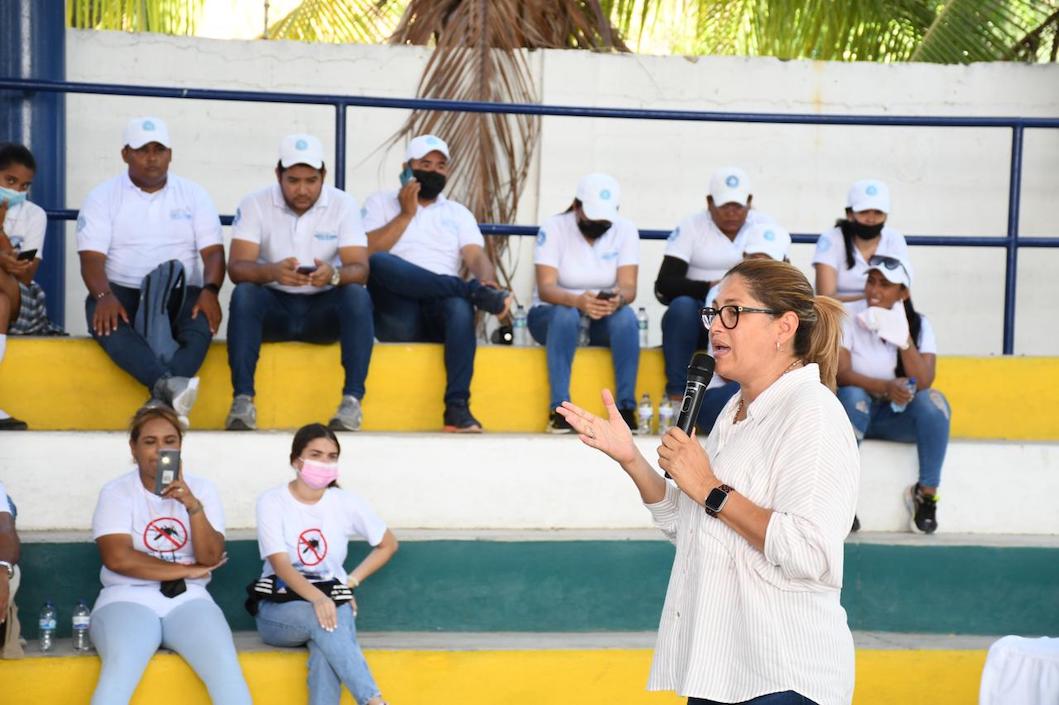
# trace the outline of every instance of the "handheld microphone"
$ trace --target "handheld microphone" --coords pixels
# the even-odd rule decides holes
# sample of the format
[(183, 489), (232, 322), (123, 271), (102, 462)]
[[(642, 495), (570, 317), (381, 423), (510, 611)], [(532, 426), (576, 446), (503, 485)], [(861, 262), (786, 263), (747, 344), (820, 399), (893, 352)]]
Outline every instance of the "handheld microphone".
[[(676, 423), (681, 430), (690, 435), (699, 414), (705, 392), (714, 372), (715, 359), (703, 351), (697, 351), (692, 357), (687, 370), (687, 381), (683, 399)], [(666, 478), (670, 478), (669, 474), (665, 473)]]

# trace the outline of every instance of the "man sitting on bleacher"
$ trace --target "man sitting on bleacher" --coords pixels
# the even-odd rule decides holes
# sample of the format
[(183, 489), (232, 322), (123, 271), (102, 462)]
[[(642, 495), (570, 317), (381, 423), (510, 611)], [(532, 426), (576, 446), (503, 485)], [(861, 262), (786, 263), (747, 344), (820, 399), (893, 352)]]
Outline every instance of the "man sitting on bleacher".
[(240, 203), (233, 226), (229, 265), (230, 276), (236, 286), (231, 299), (228, 329), (228, 351), (234, 398), (225, 426), (229, 430), (255, 430), (254, 377), (262, 341), (340, 342), (345, 377), (340, 404), (329, 425), (332, 430), (357, 431), (363, 422), (361, 406), (374, 338), (371, 301), (364, 286), (368, 276), (367, 242), (357, 201), (346, 193), (325, 184), (326, 173), (321, 142), (311, 135), (295, 134), (282, 139), (276, 173), (278, 183), (245, 197)]
[(22, 655), (17, 617), (14, 608), (14, 599), (19, 585), (19, 575), (17, 567), (20, 550), (20, 544), (15, 525), (15, 506), (9, 499), (2, 483), (0, 483), (0, 658), (16, 658)]
[(152, 399), (173, 407), (185, 422), (198, 390), (197, 374), (222, 318), (217, 296), (226, 274), (220, 219), (206, 191), (200, 185), (169, 173), (172, 151), (167, 125), (159, 118), (145, 117), (130, 120), (125, 130), (122, 157), (129, 170), (91, 190), (76, 222), (82, 277), (88, 289), (86, 312), (89, 331), (115, 363), (149, 389)]
[[(497, 287), (494, 268), (484, 249), (484, 239), (470, 210), (442, 195), (449, 169), (449, 149), (444, 141), (430, 134), (413, 138), (407, 147), (400, 190), (383, 191), (370, 196), (365, 203), (364, 223), (371, 253), (369, 287), (375, 311), (375, 326), (379, 340), (389, 342), (431, 341), (444, 343), (447, 384), (445, 393), (444, 431), (476, 434), (483, 429), (468, 408), (476, 345), (474, 308), (503, 317), (510, 305), (510, 293)], [(465, 280), (459, 276), (462, 265), (474, 278)]]

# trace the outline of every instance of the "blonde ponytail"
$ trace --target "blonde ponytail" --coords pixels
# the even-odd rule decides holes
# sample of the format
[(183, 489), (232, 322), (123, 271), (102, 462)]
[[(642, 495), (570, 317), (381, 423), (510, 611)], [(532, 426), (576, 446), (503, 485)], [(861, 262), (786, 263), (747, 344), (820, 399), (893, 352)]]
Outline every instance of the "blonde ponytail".
[(837, 374), (842, 331), (842, 319), (846, 314), (844, 306), (834, 298), (818, 295), (813, 297), (812, 306), (816, 319), (811, 328), (808, 351), (805, 357), (805, 362), (814, 362), (819, 365), (821, 382), (835, 392), (837, 385)]

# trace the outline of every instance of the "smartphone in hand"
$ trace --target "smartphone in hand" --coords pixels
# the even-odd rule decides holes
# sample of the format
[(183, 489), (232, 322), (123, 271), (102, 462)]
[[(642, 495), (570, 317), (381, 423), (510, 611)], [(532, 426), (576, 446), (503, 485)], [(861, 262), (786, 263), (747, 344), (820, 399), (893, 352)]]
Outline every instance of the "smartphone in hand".
[(400, 183), (402, 187), (406, 185), (409, 181), (415, 178), (412, 170), (409, 166), (405, 166), (403, 170), (400, 172), (399, 177)]
[(36, 256), (38, 250), (36, 248), (20, 252), (17, 256), (17, 260), (22, 261), (32, 261)]
[(315, 272), (319, 268), (315, 265), (301, 265), (295, 270), (300, 274), (309, 275)]
[(612, 291), (601, 291), (597, 293), (597, 298), (601, 300), (608, 300), (613, 298), (616, 296), (616, 292)]
[(180, 449), (160, 449), (159, 455), (154, 492), (157, 495), (161, 496), (165, 488), (173, 482), (179, 477), (180, 463)]

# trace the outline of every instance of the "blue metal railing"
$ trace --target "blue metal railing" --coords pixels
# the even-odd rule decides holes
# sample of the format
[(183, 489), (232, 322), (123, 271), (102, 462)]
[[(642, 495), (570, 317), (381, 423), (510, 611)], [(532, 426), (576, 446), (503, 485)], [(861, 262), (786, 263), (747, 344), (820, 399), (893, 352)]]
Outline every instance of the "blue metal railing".
[[(1059, 247), (1059, 237), (1022, 238), (1018, 237), (1024, 131), (1028, 128), (1059, 128), (1059, 118), (995, 117), (928, 117), (914, 116), (783, 114), (585, 107), (531, 104), (508, 104), (430, 99), (387, 98), (381, 97), (176, 88), (0, 78), (0, 90), (55, 92), (105, 95), (331, 106), (335, 109), (335, 186), (345, 188), (346, 136), (346, 112), (348, 107), (365, 107), (483, 113), (673, 121), (824, 125), (1009, 128), (1012, 132), (1007, 227), (1005, 236), (908, 236), (907, 241), (914, 245), (1000, 247), (1006, 248), (1003, 354), (1013, 354), (1018, 251), (1022, 247)], [(537, 227), (482, 223), (481, 230), (486, 235), (536, 235)], [(665, 239), (670, 230), (642, 230), (640, 234), (643, 239)], [(75, 219), (77, 212), (70, 210), (48, 211), (49, 219)], [(799, 243), (814, 243), (815, 234), (795, 234), (793, 240)], [(226, 216), (221, 220), (229, 224), (232, 217)]]

